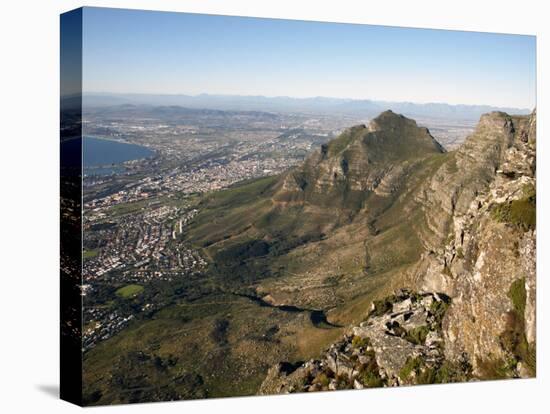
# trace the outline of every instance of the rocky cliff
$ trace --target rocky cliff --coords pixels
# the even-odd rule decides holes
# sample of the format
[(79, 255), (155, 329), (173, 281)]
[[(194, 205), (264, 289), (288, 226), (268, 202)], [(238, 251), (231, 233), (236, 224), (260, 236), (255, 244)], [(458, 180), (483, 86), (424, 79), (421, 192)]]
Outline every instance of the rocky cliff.
[[(432, 200), (447, 199), (450, 210), (439, 223), (445, 222), (447, 228), (446, 239), (439, 248), (434, 246), (424, 254), (412, 272), (413, 284), (422, 290), (442, 292), (454, 299), (444, 322), (445, 351), (448, 358), (453, 359), (465, 352), (470, 355), (475, 373), (488, 376), (503, 375), (533, 376), (535, 369), (535, 279), (536, 248), (535, 113), (530, 117), (512, 117), (498, 112), (483, 116), (476, 132), (457, 153), (457, 165), (463, 168), (465, 159), (470, 159), (472, 169), (484, 164), (483, 176), (477, 175), (468, 188), (462, 177), (458, 186), (456, 176), (450, 174), (448, 183), (443, 175), (444, 186), (431, 182)], [(443, 188), (448, 189), (445, 198), (439, 192)], [(441, 211), (433, 207), (436, 216), (441, 217)]]

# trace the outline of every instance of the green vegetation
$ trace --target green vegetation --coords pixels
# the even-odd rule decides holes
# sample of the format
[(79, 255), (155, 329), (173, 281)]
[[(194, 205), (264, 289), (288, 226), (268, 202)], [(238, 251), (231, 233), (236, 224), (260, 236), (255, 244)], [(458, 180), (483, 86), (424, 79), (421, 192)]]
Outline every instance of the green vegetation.
[(320, 373), (319, 373), (313, 381), (313, 383), (317, 383), (321, 385), (323, 387), (328, 387), (330, 380), (327, 375), (326, 373), (322, 372)]
[(339, 390), (353, 389), (353, 383), (348, 376), (344, 374), (340, 374), (335, 377), (336, 385), (336, 389)]
[(515, 280), (511, 285), (508, 292), (508, 296), (512, 302), (514, 309), (518, 315), (524, 315), (525, 311), (526, 301), (525, 278), (520, 278), (522, 279)]
[(418, 384), (438, 384), (468, 381), (471, 377), (471, 373), (472, 367), (468, 362), (464, 361), (455, 363), (447, 360), (436, 366), (427, 366), (425, 361), (419, 356), (414, 358), (409, 358), (403, 367), (400, 371), (399, 376), (401, 380), (407, 383)]
[[(206, 287), (208, 281), (200, 278), (202, 293), (192, 290), (181, 281), (149, 287), (131, 301), (118, 300), (129, 305), (138, 302), (141, 308), (143, 298), (152, 295), (162, 302), (152, 318), (136, 312), (137, 321), (113, 337), (100, 343), (85, 354), (85, 391), (87, 395), (99, 397), (96, 403), (130, 402), (141, 393), (141, 399), (157, 401), (164, 390), (172, 392), (180, 398), (200, 398), (211, 396), (229, 396), (254, 394), (265, 377), (265, 370), (259, 369), (242, 371), (242, 364), (244, 360), (254, 366), (263, 368), (294, 356), (276, 349), (274, 339), (265, 338), (275, 325), (280, 326), (282, 322), (288, 320), (288, 313), (274, 312), (271, 308), (261, 307), (248, 299), (228, 294), (217, 294)], [(133, 384), (140, 387), (129, 390), (124, 386)], [(157, 356), (163, 359), (163, 364), (154, 363)], [(190, 293), (194, 294), (192, 300), (182, 299)], [(257, 339), (251, 333), (256, 333)]]
[(359, 381), (367, 387), (371, 388), (384, 387), (384, 382), (376, 370), (372, 369), (367, 369), (360, 371), (358, 377)]
[(373, 301), (373, 307), (368, 316), (380, 316), (392, 310), (393, 306), (397, 299), (394, 295), (392, 295), (380, 300)]
[(445, 360), (439, 367), (436, 371), (435, 376), (434, 383), (444, 383), (463, 382), (468, 381), (471, 377), (472, 366), (466, 361), (455, 363)]
[(409, 378), (414, 371), (415, 374), (419, 372), (423, 365), (423, 361), (420, 357), (416, 357), (414, 358), (409, 358), (401, 369), (399, 373), (399, 377), (403, 380), (405, 380)]
[(131, 298), (136, 296), (140, 294), (144, 289), (144, 287), (140, 285), (134, 284), (130, 284), (116, 290), (116, 294), (120, 297), (125, 298)]
[(358, 371), (359, 371), (358, 378), (361, 383), (370, 388), (381, 387), (385, 385), (385, 381), (380, 377), (380, 370), (378, 365), (376, 361), (374, 351), (372, 351), (369, 353), (364, 354), (369, 357), (368, 362), (360, 365)]
[(489, 357), (485, 359), (477, 361), (481, 377), (485, 379), (499, 379), (510, 378), (516, 376), (517, 365), (520, 361), (528, 371), (530, 375), (535, 375), (536, 371), (536, 348), (528, 343), (525, 334), (525, 321), (524, 316), (526, 304), (525, 278), (521, 278), (513, 282), (510, 287), (508, 292), (508, 296), (512, 303), (513, 309), (506, 316), (506, 320), (505, 329), (500, 336), (500, 343), (507, 356), (504, 358)]
[(510, 356), (510, 360), (505, 366), (515, 366), (519, 362), (523, 362), (531, 375), (535, 375), (536, 371), (536, 349), (528, 343), (525, 334), (525, 321), (524, 317), (526, 304), (525, 278), (514, 281), (511, 285), (508, 292), (508, 296), (512, 302), (514, 309), (507, 314), (506, 327), (500, 338), (501, 346)]
[(457, 165), (456, 158), (456, 154), (454, 153), (451, 154), (453, 155), (449, 157), (449, 161), (446, 163), (446, 167), (447, 173), (452, 174), (454, 174), (458, 172), (459, 171)]
[(511, 378), (516, 365), (517, 361), (513, 360), (505, 360), (501, 358), (493, 358), (489, 357), (489, 358), (477, 361), (478, 370), (480, 371), (482, 379), (493, 380)]
[(430, 307), (430, 313), (434, 315), (434, 324), (441, 330), (441, 325), (444, 317), (447, 310), (450, 305), (450, 301), (446, 298), (442, 300), (433, 302)]
[(227, 344), (227, 333), (229, 326), (229, 320), (220, 318), (215, 320), (213, 328), (211, 332), (211, 337), (215, 342), (223, 345)]
[(532, 185), (526, 185), (523, 191), (523, 198), (520, 199), (498, 204), (493, 208), (492, 213), (494, 219), (498, 221), (511, 224), (525, 231), (531, 230), (536, 228), (536, 188)]
[(424, 385), (431, 384), (435, 384), (437, 381), (437, 370), (433, 368), (426, 367), (420, 371), (416, 377), (416, 384)]
[[(172, 400), (181, 398), (181, 394), (189, 398), (204, 398), (208, 395), (203, 389), (203, 381), (202, 376), (177, 369), (178, 358), (172, 355), (162, 355), (137, 351), (132, 351), (126, 353), (117, 360), (116, 367), (109, 379), (110, 388), (118, 388), (124, 390), (122, 399), (115, 401), (129, 403), (142, 402), (146, 400)], [(88, 404), (97, 404), (102, 397), (108, 396), (108, 391), (96, 389), (90, 392), (84, 392), (84, 401)]]
[(211, 193), (200, 203), (202, 207), (207, 207), (210, 209), (214, 209), (222, 207), (227, 209), (237, 207), (252, 202), (257, 201), (260, 197), (271, 194), (272, 187), (277, 181), (279, 177), (277, 176), (269, 176), (257, 179), (243, 181), (235, 184), (226, 189)]
[(99, 254), (99, 250), (97, 249), (91, 249), (89, 250), (84, 250), (83, 253), (83, 259), (86, 260), (94, 258)]
[(356, 348), (366, 348), (368, 345), (369, 347), (370, 342), (369, 338), (363, 338), (357, 335), (353, 337), (352, 342), (352, 346)]
[[(385, 113), (377, 121), (381, 127), (376, 133), (356, 128), (323, 148), (326, 157), (334, 156), (345, 174), (387, 171), (398, 165), (406, 165), (404, 176), (397, 179), (393, 191), (382, 196), (368, 191), (355, 191), (341, 176), (328, 191), (314, 191), (320, 172), (313, 164), (281, 176), (266, 177), (236, 184), (227, 189), (196, 197), (198, 215), (187, 225), (179, 240), (199, 250), (209, 262), (209, 268), (199, 277), (162, 283), (154, 281), (146, 286), (128, 285), (116, 290), (111, 286), (100, 286), (102, 305), (110, 298), (119, 306), (134, 310), (135, 320), (127, 328), (84, 354), (86, 397), (94, 403), (127, 402), (143, 400), (249, 395), (257, 392), (269, 366), (282, 361), (302, 361), (313, 357), (343, 332), (326, 324), (312, 325), (302, 312), (285, 311), (235, 294), (246, 290), (257, 296), (269, 293), (276, 303), (296, 303), (316, 309), (331, 309), (331, 322), (348, 325), (364, 315), (373, 298), (382, 297), (402, 285), (408, 266), (417, 261), (422, 251), (425, 232), (430, 232), (425, 213), (416, 200), (421, 186), (446, 164), (447, 173), (454, 174), (459, 169), (453, 154), (443, 153), (425, 130), (395, 114)], [(463, 381), (470, 376), (468, 366), (446, 362), (428, 366), (420, 357), (407, 361), (399, 375), (405, 382), (428, 383)], [(516, 310), (507, 331), (501, 338), (504, 347), (515, 355), (514, 361), (524, 361), (534, 367), (534, 350), (526, 346), (523, 320), (517, 317), (525, 307), (525, 291), (519, 284), (510, 288), (510, 296)], [(535, 193), (527, 192), (522, 205), (512, 202), (494, 215), (524, 228), (534, 228)], [(404, 333), (406, 340), (423, 345), (430, 329), (439, 328), (450, 302), (446, 299), (433, 302), (429, 311), (436, 322)], [(373, 352), (365, 352), (370, 361), (359, 366), (358, 357), (350, 358), (359, 372), (358, 379), (368, 387), (384, 386)], [(334, 378), (338, 388), (351, 388), (353, 384), (348, 377), (334, 375), (327, 368), (312, 381), (326, 388)], [(390, 296), (373, 303), (372, 315), (381, 315), (391, 310), (396, 297)], [(113, 208), (109, 214), (128, 214), (147, 207), (148, 200)], [(367, 348), (370, 340), (356, 336), (351, 340), (354, 348)], [(349, 151), (349, 144), (365, 145), (367, 157), (360, 151)], [(288, 182), (290, 190), (282, 196), (283, 178), (294, 174)], [(142, 311), (144, 303), (154, 303), (155, 309)], [(498, 372), (505, 362), (499, 362), (493, 370)], [(457, 257), (464, 255), (459, 247)]]
[(355, 139), (362, 133), (366, 132), (366, 129), (361, 127), (356, 127), (344, 132), (337, 138), (331, 141), (327, 146), (327, 150), (328, 156), (333, 156), (337, 155), (348, 147), (351, 142)]
[(419, 345), (424, 345), (427, 336), (430, 331), (429, 327), (425, 325), (424, 325), (412, 329), (407, 332), (404, 338), (405, 339), (414, 344)]
[(368, 133), (363, 139), (368, 143), (369, 148), (377, 161), (392, 159), (411, 159), (418, 156), (425, 156), (431, 153), (442, 153), (443, 151), (441, 147), (431, 136), (425, 128), (419, 128), (415, 121), (389, 111), (385, 111), (373, 120), (378, 126), (378, 130), (372, 133)]
[(141, 200), (132, 202), (117, 204), (110, 208), (108, 211), (109, 216), (116, 217), (128, 214), (135, 213), (140, 211), (146, 207), (151, 203), (151, 200)]

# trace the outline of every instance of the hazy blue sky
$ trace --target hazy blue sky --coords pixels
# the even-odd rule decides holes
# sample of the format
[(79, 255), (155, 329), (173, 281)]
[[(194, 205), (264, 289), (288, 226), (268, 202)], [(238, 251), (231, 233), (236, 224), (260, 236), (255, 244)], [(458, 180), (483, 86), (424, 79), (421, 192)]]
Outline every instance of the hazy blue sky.
[(527, 36), (445, 31), (313, 22), (92, 8), (85, 8), (84, 13), (84, 91), (90, 92), (152, 93), (167, 94), (198, 94), (202, 93), (304, 97), (321, 96), (399, 101), (485, 104), (531, 108), (535, 106), (535, 37)]

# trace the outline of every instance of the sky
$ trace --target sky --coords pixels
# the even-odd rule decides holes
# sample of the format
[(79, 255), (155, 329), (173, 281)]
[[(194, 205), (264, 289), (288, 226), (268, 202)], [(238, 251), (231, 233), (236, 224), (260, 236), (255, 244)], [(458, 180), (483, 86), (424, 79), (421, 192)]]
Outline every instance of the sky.
[(85, 8), (83, 20), (83, 92), (174, 94), (220, 94), (307, 97), (317, 96), (425, 103), (430, 102), (444, 102), (452, 104), (481, 104), (532, 109), (536, 103), (536, 41), (534, 36), (403, 28), (380, 26), (313, 22), (114, 9)]

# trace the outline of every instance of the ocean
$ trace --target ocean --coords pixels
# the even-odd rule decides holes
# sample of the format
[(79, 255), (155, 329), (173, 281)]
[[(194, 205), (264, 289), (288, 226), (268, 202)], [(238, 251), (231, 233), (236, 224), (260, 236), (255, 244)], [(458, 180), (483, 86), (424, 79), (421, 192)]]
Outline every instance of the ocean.
[(83, 139), (83, 162), (85, 175), (109, 175), (119, 173), (124, 171), (123, 162), (146, 158), (150, 157), (154, 155), (154, 151), (146, 147), (139, 145), (92, 137), (85, 136)]

